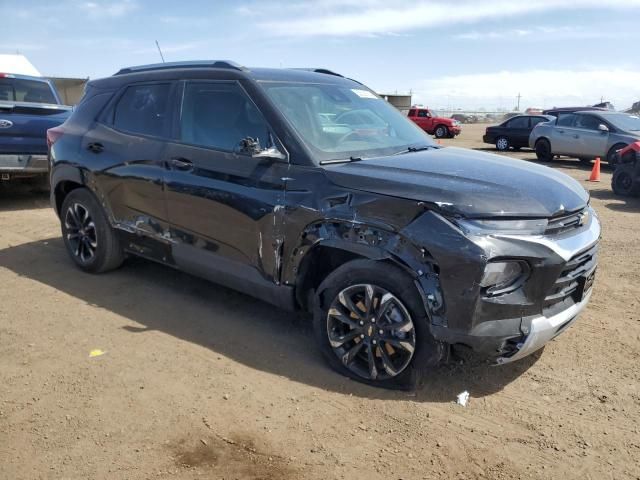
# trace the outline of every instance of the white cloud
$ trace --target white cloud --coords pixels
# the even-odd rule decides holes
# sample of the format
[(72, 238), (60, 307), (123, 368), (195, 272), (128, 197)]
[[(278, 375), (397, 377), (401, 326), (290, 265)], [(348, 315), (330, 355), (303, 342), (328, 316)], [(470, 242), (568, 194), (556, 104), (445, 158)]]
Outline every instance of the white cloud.
[[(286, 15), (287, 11), (294, 14), (282, 19), (262, 22), (258, 24), (269, 33), (280, 36), (340, 36), (378, 34), (386, 32), (398, 32), (424, 28), (445, 27), (457, 24), (467, 24), (500, 18), (519, 16), (547, 11), (574, 10), (580, 8), (602, 9), (607, 8), (634, 9), (640, 8), (640, 0), (574, 0), (570, 2), (562, 0), (541, 0), (525, 2), (508, 0), (485, 0), (481, 2), (468, 0), (458, 0), (455, 5), (443, 0), (402, 2), (394, 1), (382, 2), (375, 0), (356, 2), (349, 0), (343, 2), (332, 0), (328, 3), (312, 1), (301, 4), (292, 4), (280, 13)], [(261, 10), (268, 12), (280, 4), (270, 2), (241, 7), (253, 12)]]
[(138, 9), (138, 5), (136, 1), (132, 0), (122, 0), (118, 1), (100, 1), (102, 2), (91, 1), (83, 2), (78, 7), (92, 18), (106, 18), (104, 17), (113, 18), (120, 17)]
[(504, 71), (489, 73), (444, 76), (423, 81), (418, 89), (414, 90), (416, 101), (433, 105), (450, 105), (468, 108), (480, 107), (491, 108), (500, 106), (510, 109), (516, 104), (516, 97), (520, 92), (522, 96), (521, 107), (536, 106), (547, 107), (567, 105), (584, 105), (598, 103), (601, 97), (611, 101), (619, 108), (626, 108), (640, 98), (640, 69), (606, 68), (576, 70), (550, 70)]
[(601, 29), (587, 28), (580, 26), (562, 26), (558, 27), (544, 26), (540, 26), (532, 28), (514, 29), (483, 31), (472, 31), (454, 35), (453, 38), (457, 40), (495, 40), (508, 39), (529, 38), (536, 41), (546, 38), (547, 39), (552, 38), (556, 40), (563, 39), (584, 39), (607, 38), (621, 38), (631, 36), (638, 33), (631, 31), (618, 31), (614, 29)]
[[(160, 41), (160, 46), (162, 51), (164, 55), (172, 53), (178, 53), (193, 50), (198, 48), (202, 46), (204, 42), (191, 42), (175, 44), (169, 44), (165, 45)], [(157, 46), (154, 43), (152, 46), (138, 49), (134, 49), (131, 53), (136, 54), (158, 54)]]

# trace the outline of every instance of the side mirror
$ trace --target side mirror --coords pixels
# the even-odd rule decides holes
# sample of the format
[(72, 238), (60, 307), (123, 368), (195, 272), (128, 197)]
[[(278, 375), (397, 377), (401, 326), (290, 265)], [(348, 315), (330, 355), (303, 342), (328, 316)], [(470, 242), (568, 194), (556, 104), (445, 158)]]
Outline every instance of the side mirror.
[(274, 146), (269, 148), (268, 148), (252, 154), (252, 158), (265, 159), (272, 159), (281, 161), (285, 161), (287, 156)]
[(609, 128), (604, 124), (599, 124), (598, 126), (598, 130), (603, 133), (605, 133), (609, 132)]

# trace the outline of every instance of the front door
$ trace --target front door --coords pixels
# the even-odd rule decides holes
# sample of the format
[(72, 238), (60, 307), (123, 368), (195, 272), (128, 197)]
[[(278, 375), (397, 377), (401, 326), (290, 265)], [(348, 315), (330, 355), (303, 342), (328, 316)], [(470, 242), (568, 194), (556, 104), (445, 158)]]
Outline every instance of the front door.
[(250, 137), (264, 147), (273, 146), (276, 140), (262, 115), (239, 83), (234, 81), (188, 81), (183, 84), (184, 90), (176, 142), (169, 144), (165, 157), (167, 168), (167, 201), (174, 261), (180, 267), (240, 290), (255, 289), (253, 293), (260, 298), (269, 295), (268, 287), (278, 283), (282, 242), (281, 232), (286, 178), (289, 165), (286, 161), (269, 158), (256, 158), (240, 147), (242, 140)]
[(576, 146), (576, 155), (585, 158), (605, 157), (608, 141), (608, 132), (599, 130), (598, 126), (604, 122), (595, 115), (585, 114), (576, 115), (575, 128), (577, 137)]
[(574, 154), (576, 138), (577, 133), (574, 128), (575, 114), (561, 114), (556, 122), (555, 126), (552, 130), (550, 137), (552, 153), (556, 154)]

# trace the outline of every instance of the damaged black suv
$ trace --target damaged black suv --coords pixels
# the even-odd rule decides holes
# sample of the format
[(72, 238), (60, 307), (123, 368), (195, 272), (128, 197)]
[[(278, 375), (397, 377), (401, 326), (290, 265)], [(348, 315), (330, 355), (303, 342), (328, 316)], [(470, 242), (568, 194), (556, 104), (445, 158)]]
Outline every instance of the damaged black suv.
[(247, 69), (227, 60), (127, 67), (112, 77), (89, 82), (82, 101), (63, 125), (49, 131), (52, 204), (60, 218), (64, 242), (73, 261), (86, 272), (103, 272), (118, 267), (127, 255), (136, 255), (179, 268), (285, 308), (312, 311), (318, 344), (332, 365), (348, 376), (381, 386), (408, 386), (423, 368), (445, 359), (450, 345), (463, 345), (499, 363), (515, 361), (537, 350), (571, 324), (590, 300), (601, 228), (584, 189), (572, 178), (544, 166), (464, 149), (440, 147), (396, 109), (360, 83), (324, 69)]

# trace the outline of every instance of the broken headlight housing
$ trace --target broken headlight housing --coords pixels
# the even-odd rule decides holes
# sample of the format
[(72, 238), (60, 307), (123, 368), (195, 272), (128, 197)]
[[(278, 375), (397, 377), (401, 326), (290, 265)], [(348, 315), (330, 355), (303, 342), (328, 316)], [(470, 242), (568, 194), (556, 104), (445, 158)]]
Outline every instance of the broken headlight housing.
[(479, 285), (485, 290), (486, 294), (492, 296), (499, 295), (511, 292), (523, 285), (527, 278), (530, 270), (526, 262), (519, 260), (502, 260), (498, 261), (491, 261), (486, 264), (484, 273)]
[(454, 221), (465, 233), (475, 235), (501, 234), (518, 235), (543, 235), (548, 225), (548, 219), (517, 219), (513, 220), (491, 219), (455, 219)]

